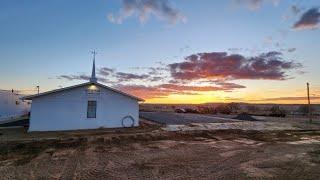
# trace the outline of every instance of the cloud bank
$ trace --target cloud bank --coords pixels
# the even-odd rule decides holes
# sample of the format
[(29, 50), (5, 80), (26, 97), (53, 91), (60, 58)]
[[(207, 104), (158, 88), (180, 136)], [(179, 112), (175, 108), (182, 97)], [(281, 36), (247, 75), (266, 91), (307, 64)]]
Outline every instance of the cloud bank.
[(122, 3), (122, 7), (119, 12), (118, 14), (109, 13), (107, 17), (110, 22), (120, 24), (126, 19), (132, 16), (134, 16), (138, 17), (138, 18), (141, 23), (145, 23), (150, 17), (152, 15), (156, 17), (161, 20), (164, 20), (171, 24), (175, 24), (178, 22), (184, 22), (186, 21), (186, 17), (182, 15), (180, 11), (171, 6), (171, 5), (168, 0), (123, 0)]
[(152, 98), (161, 98), (166, 97), (173, 94), (186, 95), (196, 95), (200, 93), (200, 92), (217, 91), (231, 91), (240, 88), (245, 88), (245, 86), (240, 85), (232, 83), (228, 83), (224, 84), (205, 86), (197, 86), (170, 84), (162, 84), (153, 86), (137, 85), (118, 85), (114, 87), (120, 90), (134, 95), (140, 97), (147, 99)]
[(263, 53), (258, 56), (254, 57), (245, 57), (239, 54), (231, 54), (229, 55), (225, 52), (220, 52), (200, 53), (191, 55), (185, 58), (183, 62), (169, 64), (171, 75), (174, 79), (185, 80), (215, 79), (231, 80), (242, 79), (256, 79), (279, 80), (284, 80), (288, 78), (288, 75), (285, 73), (289, 70), (300, 68), (302, 65), (293, 61), (283, 60), (281, 52), (274, 52)]

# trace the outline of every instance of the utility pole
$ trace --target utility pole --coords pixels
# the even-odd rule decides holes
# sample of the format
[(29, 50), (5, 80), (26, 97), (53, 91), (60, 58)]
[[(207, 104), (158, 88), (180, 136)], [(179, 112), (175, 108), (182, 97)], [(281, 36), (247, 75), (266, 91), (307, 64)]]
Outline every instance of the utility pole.
[(38, 86), (36, 86), (37, 90), (37, 94), (39, 94), (39, 91), (40, 87)]
[(307, 81), (307, 89), (308, 103), (308, 108), (309, 122), (312, 123), (311, 110), (310, 100), (309, 89), (309, 84)]

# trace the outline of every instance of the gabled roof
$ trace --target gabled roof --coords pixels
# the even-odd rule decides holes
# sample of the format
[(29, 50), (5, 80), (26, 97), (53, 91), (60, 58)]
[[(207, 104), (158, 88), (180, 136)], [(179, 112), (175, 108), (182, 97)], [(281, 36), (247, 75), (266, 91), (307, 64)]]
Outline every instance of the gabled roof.
[(54, 90), (41, 93), (33, 95), (26, 96), (21, 99), (26, 100), (31, 100), (38, 97), (44, 96), (55, 93), (59, 92), (76, 88), (89, 85), (96, 85), (112, 91), (123, 95), (133, 99), (136, 99), (138, 101), (144, 101), (144, 99), (131, 95), (121, 91), (107, 86), (99, 83), (97, 82), (88, 82), (84, 83), (72, 86), (67, 87)]

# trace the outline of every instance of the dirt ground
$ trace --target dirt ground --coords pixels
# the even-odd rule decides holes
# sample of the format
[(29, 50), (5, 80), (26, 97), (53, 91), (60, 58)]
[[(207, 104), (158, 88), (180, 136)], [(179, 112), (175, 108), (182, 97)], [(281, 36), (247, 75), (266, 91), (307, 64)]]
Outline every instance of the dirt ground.
[(155, 125), (143, 125), (144, 128), (120, 130), (107, 130), (60, 133), (55, 139), (53, 133), (46, 134), (36, 133), (23, 138), (18, 136), (10, 139), (10, 130), (0, 132), (4, 137), (0, 143), (0, 179), (320, 179), (320, 130), (295, 130), (267, 131), (245, 130), (217, 130), (195, 131), (181, 131), (171, 132), (165, 131)]
[(139, 127), (131, 128), (115, 128), (109, 129), (107, 128), (87, 130), (62, 131), (40, 132), (28, 132), (26, 128), (8, 128), (0, 129), (0, 142), (23, 142), (36, 141), (57, 140), (63, 140), (73, 138), (85, 138), (90, 140), (91, 137), (96, 138), (100, 136), (108, 136), (112, 137), (113, 136), (128, 135), (132, 135), (144, 134), (159, 129), (161, 125), (148, 121), (141, 119)]

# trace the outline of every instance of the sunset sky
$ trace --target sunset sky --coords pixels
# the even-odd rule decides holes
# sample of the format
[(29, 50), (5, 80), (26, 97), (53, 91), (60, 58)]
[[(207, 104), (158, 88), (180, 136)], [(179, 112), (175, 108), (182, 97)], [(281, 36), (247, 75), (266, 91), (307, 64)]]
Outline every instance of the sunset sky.
[(0, 89), (15, 89), (24, 94), (35, 93), (35, 88), (38, 84), (42, 92), (88, 81), (92, 64), (92, 50), (97, 50), (96, 65), (99, 82), (143, 98), (149, 103), (199, 103), (222, 102), (275, 103), (306, 103), (306, 82), (310, 83), (312, 103), (320, 103), (320, 0), (215, 0), (94, 0), (0, 0)]

